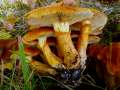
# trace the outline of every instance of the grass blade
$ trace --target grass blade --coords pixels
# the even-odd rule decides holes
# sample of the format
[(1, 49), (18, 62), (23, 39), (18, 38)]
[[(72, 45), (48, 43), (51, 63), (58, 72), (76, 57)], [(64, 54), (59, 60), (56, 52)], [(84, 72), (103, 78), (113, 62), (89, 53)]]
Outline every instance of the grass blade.
[(22, 70), (24, 81), (24, 90), (30, 90), (29, 85), (30, 87), (30, 83), (28, 82), (30, 74), (30, 69), (28, 64), (27, 61), (24, 50), (24, 46), (22, 42), (20, 36), (18, 39), (18, 44), (19, 48), (18, 53), (20, 60), (20, 62), (22, 66)]

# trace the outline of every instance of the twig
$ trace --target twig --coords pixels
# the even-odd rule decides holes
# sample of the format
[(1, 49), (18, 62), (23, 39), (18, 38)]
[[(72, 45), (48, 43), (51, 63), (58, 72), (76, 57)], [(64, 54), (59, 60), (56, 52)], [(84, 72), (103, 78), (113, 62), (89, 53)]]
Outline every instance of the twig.
[(46, 90), (45, 86), (41, 78), (42, 77), (38, 75), (39, 78), (43, 87), (43, 90)]

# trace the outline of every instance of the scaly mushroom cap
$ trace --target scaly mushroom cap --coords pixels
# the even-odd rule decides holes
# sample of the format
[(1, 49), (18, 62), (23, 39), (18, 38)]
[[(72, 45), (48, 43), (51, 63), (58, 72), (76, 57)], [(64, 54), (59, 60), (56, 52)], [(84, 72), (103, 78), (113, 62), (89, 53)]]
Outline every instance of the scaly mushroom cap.
[[(97, 35), (102, 33), (102, 30), (100, 30), (104, 27), (107, 22), (107, 17), (104, 13), (99, 11), (95, 9), (89, 9), (93, 12), (93, 16), (89, 18), (86, 19), (89, 20), (91, 23), (92, 30), (90, 34), (93, 35)], [(80, 30), (81, 26), (81, 22), (78, 22), (76, 23), (72, 25), (71, 24), (71, 29), (76, 30)]]
[(58, 6), (60, 5), (56, 6), (58, 5), (53, 6), (55, 5), (51, 6), (53, 5), (46, 7), (41, 7), (37, 9), (35, 9), (31, 11), (26, 14), (25, 13), (25, 17), (29, 25), (38, 26), (52, 26), (50, 25), (56, 22), (69, 22), (69, 24), (72, 24), (76, 22), (81, 21), (87, 18), (90, 18), (93, 14), (90, 10), (86, 8), (82, 8), (69, 6)]

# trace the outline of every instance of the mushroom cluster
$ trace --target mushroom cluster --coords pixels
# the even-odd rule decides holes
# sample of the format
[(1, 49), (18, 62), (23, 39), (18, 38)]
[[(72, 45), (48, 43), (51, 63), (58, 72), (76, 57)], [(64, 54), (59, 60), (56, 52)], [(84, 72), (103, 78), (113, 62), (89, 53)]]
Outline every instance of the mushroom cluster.
[[(76, 69), (84, 70), (85, 68), (85, 64), (87, 57), (86, 53), (87, 45), (91, 43), (95, 43), (99, 41), (100, 39), (99, 35), (102, 33), (102, 29), (106, 23), (107, 21), (107, 16), (103, 13), (97, 10), (88, 8), (82, 8), (73, 6), (69, 6), (60, 4), (54, 4), (56, 5), (51, 5), (34, 9), (26, 14), (25, 15), (25, 19), (30, 27), (30, 29), (23, 37), (23, 41), (25, 45), (31, 47), (35, 47), (40, 50), (39, 54), (42, 59), (42, 62), (44, 62), (37, 65), (40, 65), (39, 68), (45, 67), (47, 72), (54, 69), (63, 69), (67, 70)], [(43, 63), (47, 63), (47, 66), (43, 64)], [(52, 69), (47, 69), (48, 67)], [(41, 68), (40, 71), (42, 71)], [(55, 48), (50, 48), (53, 47)]]

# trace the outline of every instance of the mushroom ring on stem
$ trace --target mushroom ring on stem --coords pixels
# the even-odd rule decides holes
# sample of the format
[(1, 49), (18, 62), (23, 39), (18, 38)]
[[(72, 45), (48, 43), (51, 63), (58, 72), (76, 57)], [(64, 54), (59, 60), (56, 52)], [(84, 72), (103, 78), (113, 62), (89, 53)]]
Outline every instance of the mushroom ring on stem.
[(32, 30), (26, 34), (23, 38), (23, 41), (29, 42), (30, 41), (36, 40), (37, 38), (38, 42), (38, 47), (42, 52), (44, 56), (44, 59), (43, 60), (48, 63), (51, 67), (58, 69), (60, 69), (64, 68), (64, 65), (62, 64), (62, 60), (53, 53), (52, 52), (47, 42), (45, 41), (47, 41), (47, 37), (55, 35), (54, 34), (54, 30), (52, 28), (48, 28), (42, 27), (41, 28), (33, 30)]
[(63, 60), (64, 64), (67, 68), (68, 69), (75, 69), (80, 67), (80, 61), (81, 63), (77, 50), (75, 48), (71, 39), (69, 25), (70, 25), (74, 23), (79, 21), (83, 21), (84, 19), (92, 17), (93, 13), (91, 12), (92, 11), (86, 8), (82, 8), (70, 6), (63, 6), (65, 5), (61, 6), (53, 5), (54, 6), (50, 5), (52, 6), (40, 7), (42, 8), (35, 9), (29, 12), (25, 15), (26, 21), (27, 21), (29, 25), (36, 26), (53, 26), (54, 28), (55, 33), (56, 35), (59, 51), (61, 53), (61, 57)]

